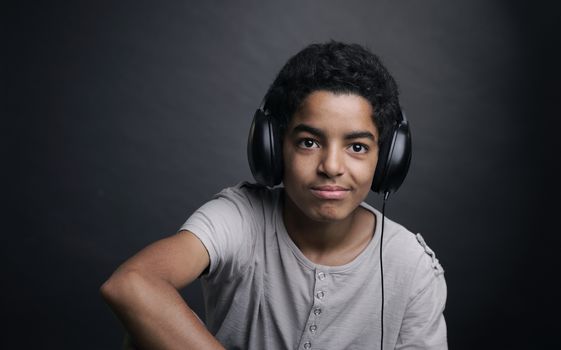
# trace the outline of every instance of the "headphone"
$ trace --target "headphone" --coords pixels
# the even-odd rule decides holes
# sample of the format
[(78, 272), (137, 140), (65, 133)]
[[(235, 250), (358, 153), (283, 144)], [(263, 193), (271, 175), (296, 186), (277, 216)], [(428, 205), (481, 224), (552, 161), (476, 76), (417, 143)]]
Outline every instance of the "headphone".
[[(250, 168), (254, 178), (259, 184), (272, 187), (281, 183), (283, 172), (281, 120), (272, 115), (264, 107), (265, 101), (256, 111), (250, 128), (247, 147), (247, 152)], [(412, 152), (411, 135), (408, 122), (399, 108), (391, 130), (379, 149), (378, 160), (371, 188), (375, 193), (383, 193), (386, 197), (391, 192), (395, 192), (403, 182), (407, 174), (410, 164)]]

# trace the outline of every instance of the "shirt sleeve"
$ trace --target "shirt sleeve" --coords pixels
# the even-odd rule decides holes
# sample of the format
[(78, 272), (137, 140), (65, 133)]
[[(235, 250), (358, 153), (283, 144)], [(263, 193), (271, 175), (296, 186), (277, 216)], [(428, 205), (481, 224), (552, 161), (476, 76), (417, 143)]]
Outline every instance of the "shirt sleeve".
[(443, 313), (445, 306), (447, 295), (447, 288), (442, 267), (440, 265), (433, 252), (426, 246), (422, 237), (418, 237), (419, 241), (424, 248), (427, 254), (423, 254), (418, 264), (413, 283), (412, 295), (407, 306), (397, 342), (396, 349), (401, 350), (433, 349), (436, 350), (447, 349), (447, 331), (446, 324)]
[(251, 255), (254, 240), (252, 236), (255, 232), (254, 205), (249, 199), (248, 195), (241, 185), (226, 189), (217, 194), (214, 198), (195, 211), (181, 227), (179, 231), (187, 230), (193, 233), (203, 244), (208, 252), (210, 260), (209, 270), (206, 276), (221, 274), (232, 276), (244, 269)]

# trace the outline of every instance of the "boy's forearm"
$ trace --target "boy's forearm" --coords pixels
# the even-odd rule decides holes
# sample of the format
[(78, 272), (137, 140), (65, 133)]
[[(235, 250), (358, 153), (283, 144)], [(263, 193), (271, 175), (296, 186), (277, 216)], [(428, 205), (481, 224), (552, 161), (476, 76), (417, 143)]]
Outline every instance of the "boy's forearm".
[(136, 345), (143, 349), (224, 349), (220, 343), (215, 339), (185, 302), (177, 290), (168, 282), (160, 279), (148, 277), (134, 271), (116, 272), (101, 288), (101, 293), (131, 335)]

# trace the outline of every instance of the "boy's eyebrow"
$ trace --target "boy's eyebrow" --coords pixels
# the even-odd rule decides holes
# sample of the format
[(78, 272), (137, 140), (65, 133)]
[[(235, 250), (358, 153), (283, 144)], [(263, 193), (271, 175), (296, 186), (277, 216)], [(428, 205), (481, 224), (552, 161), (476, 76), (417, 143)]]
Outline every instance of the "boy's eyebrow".
[[(311, 134), (321, 138), (325, 138), (325, 133), (320, 129), (304, 124), (299, 124), (294, 127), (291, 133), (294, 134), (301, 132), (307, 132)], [(352, 131), (352, 132), (345, 134), (344, 137), (345, 140), (349, 140), (361, 138), (367, 138), (375, 142), (376, 142), (376, 138), (371, 132), (367, 131)]]
[(371, 132), (367, 131), (354, 131), (345, 135), (344, 138), (347, 140), (355, 139), (360, 138), (367, 138), (373, 141), (376, 141), (374, 136)]
[(325, 137), (325, 133), (321, 130), (305, 124), (297, 124), (299, 125), (295, 126), (291, 132), (292, 134), (296, 134), (300, 132), (307, 132), (313, 135), (318, 137), (323, 138)]

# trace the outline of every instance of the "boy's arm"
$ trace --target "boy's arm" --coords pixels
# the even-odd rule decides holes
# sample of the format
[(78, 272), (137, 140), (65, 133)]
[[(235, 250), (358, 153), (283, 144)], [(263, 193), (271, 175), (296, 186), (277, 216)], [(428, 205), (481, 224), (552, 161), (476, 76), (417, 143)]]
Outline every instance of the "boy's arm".
[(141, 348), (174, 349), (223, 349), (222, 345), (215, 339), (185, 302), (178, 291), (198, 277), (209, 265), (209, 254), (199, 239), (188, 231), (179, 233), (151, 244), (122, 264), (101, 287), (101, 294), (119, 318), (134, 340), (135, 344)]

